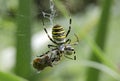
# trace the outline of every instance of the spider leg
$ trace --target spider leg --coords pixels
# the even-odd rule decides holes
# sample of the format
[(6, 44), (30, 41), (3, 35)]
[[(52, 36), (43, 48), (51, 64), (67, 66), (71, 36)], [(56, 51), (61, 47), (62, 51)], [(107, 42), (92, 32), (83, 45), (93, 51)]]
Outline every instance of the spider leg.
[(53, 40), (49, 35), (45, 27), (44, 29), (48, 37), (53, 43), (57, 44), (57, 42), (53, 41)]
[(69, 59), (73, 60), (73, 58), (69, 57), (64, 54), (65, 57)]
[(35, 56), (38, 57), (42, 57), (44, 55), (38, 55), (40, 56)]
[(69, 30), (67, 32), (66, 37), (67, 37), (71, 30), (71, 26), (72, 20), (70, 17), (69, 24)]
[[(76, 60), (76, 54), (74, 57), (74, 60)], [(75, 51), (74, 49), (74, 53), (75, 55)]]
[(74, 34), (77, 40), (76, 42), (71, 44), (72, 45), (78, 45), (79, 41), (78, 36), (75, 34)]
[[(77, 60), (76, 59), (75, 50), (73, 49), (69, 51), (73, 51), (74, 55), (74, 59), (72, 57), (72, 60)], [(67, 58), (71, 58), (69, 57), (67, 56)], [(65, 53), (64, 56), (66, 57)]]
[(48, 44), (48, 48), (56, 48), (58, 46)]
[(73, 49), (69, 51), (73, 51), (74, 55), (74, 60), (76, 60), (76, 56), (75, 53), (76, 53), (74, 49)]
[(42, 18), (42, 22), (43, 24), (44, 30), (46, 33), (48, 37), (53, 43), (57, 44), (58, 43), (54, 41), (49, 35), (45, 27), (45, 25), (43, 20)]
[(76, 60), (76, 56), (74, 56), (74, 60)]
[(68, 43), (69, 45), (71, 43), (71, 39), (67, 39), (65, 43), (69, 42)]
[(79, 42), (79, 40), (78, 36), (74, 33), (75, 36), (77, 40), (76, 42)]

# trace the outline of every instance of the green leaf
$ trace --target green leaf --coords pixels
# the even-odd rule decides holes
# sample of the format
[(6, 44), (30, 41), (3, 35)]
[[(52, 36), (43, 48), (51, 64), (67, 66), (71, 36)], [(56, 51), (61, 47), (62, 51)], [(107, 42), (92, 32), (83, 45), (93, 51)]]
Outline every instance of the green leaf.
[(9, 73), (0, 72), (0, 81), (29, 81), (27, 80), (26, 80), (13, 74)]

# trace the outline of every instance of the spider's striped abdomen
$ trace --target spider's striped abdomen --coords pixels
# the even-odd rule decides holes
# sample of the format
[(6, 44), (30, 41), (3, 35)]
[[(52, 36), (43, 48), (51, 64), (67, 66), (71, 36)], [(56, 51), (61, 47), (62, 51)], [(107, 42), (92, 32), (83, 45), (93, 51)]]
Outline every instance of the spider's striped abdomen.
[(58, 43), (64, 43), (65, 42), (65, 38), (66, 38), (65, 32), (63, 27), (59, 25), (55, 25), (52, 29), (52, 36), (54, 40)]

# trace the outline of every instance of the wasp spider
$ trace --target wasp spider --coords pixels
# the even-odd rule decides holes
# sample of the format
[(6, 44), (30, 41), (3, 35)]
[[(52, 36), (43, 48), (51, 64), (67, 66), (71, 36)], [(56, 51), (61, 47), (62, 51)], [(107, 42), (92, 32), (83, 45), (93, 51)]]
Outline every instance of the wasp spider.
[[(57, 45), (50, 45), (49, 43), (48, 47), (51, 48), (52, 47), (53, 48), (57, 48), (60, 52), (60, 53), (64, 54), (64, 56), (70, 59), (73, 59), (73, 58), (68, 57), (67, 55), (70, 55), (75, 54), (75, 51), (73, 47), (71, 46), (76, 45), (77, 45), (77, 44), (79, 41), (77, 35), (74, 34), (77, 39), (77, 41), (75, 43), (71, 44), (71, 40), (66, 38), (68, 37), (68, 36), (71, 30), (71, 26), (72, 20), (70, 17), (69, 24), (69, 28), (66, 34), (65, 31), (63, 27), (59, 25), (57, 25), (53, 26), (52, 31), (52, 38), (51, 38), (46, 29), (44, 24), (44, 20), (43, 23), (44, 31), (45, 31), (49, 39), (55, 44)], [(74, 55), (74, 60), (76, 60), (76, 56), (75, 57)]]

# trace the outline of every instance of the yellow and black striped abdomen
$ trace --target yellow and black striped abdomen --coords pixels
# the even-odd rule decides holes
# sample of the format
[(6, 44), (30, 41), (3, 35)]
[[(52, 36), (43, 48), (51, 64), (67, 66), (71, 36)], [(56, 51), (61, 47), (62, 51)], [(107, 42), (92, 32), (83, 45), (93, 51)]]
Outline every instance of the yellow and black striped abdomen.
[(59, 43), (63, 43), (64, 42), (66, 37), (65, 32), (63, 27), (59, 25), (55, 25), (52, 29), (52, 36), (55, 41)]

